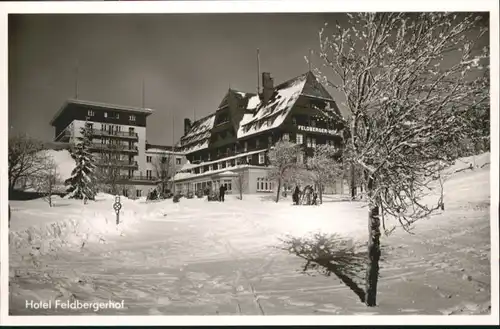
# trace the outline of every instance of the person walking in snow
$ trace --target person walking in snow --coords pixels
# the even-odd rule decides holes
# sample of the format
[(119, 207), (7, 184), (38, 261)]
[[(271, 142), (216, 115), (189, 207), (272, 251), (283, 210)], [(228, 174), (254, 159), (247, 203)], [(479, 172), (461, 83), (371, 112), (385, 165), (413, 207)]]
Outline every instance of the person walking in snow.
[(300, 190), (298, 186), (296, 186), (294, 191), (292, 195), (293, 202), (296, 206), (297, 205), (299, 204), (299, 200)]
[(312, 205), (318, 205), (317, 200), (318, 195), (316, 191), (313, 191), (313, 196)]
[(224, 198), (226, 189), (225, 185), (221, 185), (219, 189), (219, 201), (224, 202)]

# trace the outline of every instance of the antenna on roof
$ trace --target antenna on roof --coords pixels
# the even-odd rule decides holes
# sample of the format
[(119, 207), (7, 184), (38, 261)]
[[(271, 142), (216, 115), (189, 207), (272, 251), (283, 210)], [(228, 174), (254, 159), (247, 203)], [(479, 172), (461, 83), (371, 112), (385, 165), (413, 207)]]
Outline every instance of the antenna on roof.
[(145, 109), (145, 80), (143, 76), (142, 83), (142, 93), (141, 97), (142, 99), (142, 108)]
[(79, 71), (79, 61), (77, 58), (76, 62), (75, 71), (75, 91), (74, 89), (75, 95), (75, 99), (78, 99), (78, 91), (79, 83), (78, 85)]
[(260, 92), (260, 51), (258, 47), (257, 50), (257, 96)]

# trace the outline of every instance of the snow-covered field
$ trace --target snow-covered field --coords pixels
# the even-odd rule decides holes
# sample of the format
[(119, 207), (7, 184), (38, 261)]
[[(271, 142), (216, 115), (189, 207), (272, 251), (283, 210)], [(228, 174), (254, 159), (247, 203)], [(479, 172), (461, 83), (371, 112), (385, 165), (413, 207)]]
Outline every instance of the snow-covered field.
[[(292, 206), (290, 198), (274, 203), (271, 195), (244, 196), (244, 201), (230, 195), (225, 203), (209, 202), (204, 199), (182, 199), (177, 205), (170, 200), (152, 203), (140, 200), (123, 199), (122, 224), (116, 228), (111, 195), (100, 195), (97, 201), (84, 206), (76, 200), (57, 199), (53, 209), (41, 200), (11, 202), (12, 216), (10, 239), (10, 315), (112, 314), (135, 315), (242, 315), (401, 314), (490, 314), (490, 197), (489, 154), (474, 157), (476, 169), (459, 172), (448, 178), (445, 185), (445, 211), (417, 224), (414, 236), (399, 230), (381, 241), (385, 247), (379, 285), (378, 307), (366, 308), (351, 291), (334, 278), (300, 273), (304, 264), (300, 259), (277, 248), (283, 235), (303, 236), (311, 232), (338, 233), (352, 239), (363, 241), (367, 238), (367, 209), (362, 202), (343, 201), (340, 196), (326, 196), (322, 206)], [(124, 309), (95, 311), (89, 310), (70, 311), (58, 309), (34, 310), (25, 308), (26, 300), (124, 301)], [(457, 162), (452, 171), (469, 166), (470, 158)]]

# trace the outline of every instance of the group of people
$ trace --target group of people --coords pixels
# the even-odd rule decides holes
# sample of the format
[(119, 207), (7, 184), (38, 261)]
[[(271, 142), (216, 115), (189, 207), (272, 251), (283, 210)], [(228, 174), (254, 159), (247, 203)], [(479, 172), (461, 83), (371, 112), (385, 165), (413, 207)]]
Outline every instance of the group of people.
[(308, 205), (317, 205), (317, 198), (318, 196), (316, 191), (315, 191), (311, 185), (307, 185), (302, 192), (299, 187), (300, 186), (296, 186), (294, 191), (292, 195), (292, 197), (294, 205), (298, 205), (303, 203), (300, 202), (305, 198), (305, 204)]

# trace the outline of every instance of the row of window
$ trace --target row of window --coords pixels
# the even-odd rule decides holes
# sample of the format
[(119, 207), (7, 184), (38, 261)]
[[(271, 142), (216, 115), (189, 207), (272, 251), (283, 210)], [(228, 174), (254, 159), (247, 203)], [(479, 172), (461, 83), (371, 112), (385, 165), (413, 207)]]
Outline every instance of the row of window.
[[(91, 117), (95, 116), (95, 112), (92, 110), (88, 110), (87, 114), (90, 118)], [(136, 116), (134, 115), (129, 115), (129, 121), (136, 121)], [(114, 119), (118, 119), (120, 118), (119, 113), (111, 113), (114, 114)], [(108, 112), (104, 112), (104, 117), (106, 118), (110, 118), (112, 117), (108, 115)]]
[(266, 177), (260, 177), (258, 178), (257, 179), (257, 189), (255, 189), (259, 192), (271, 192), (273, 189), (274, 185), (272, 181), (271, 181)]
[[(148, 163), (152, 163), (152, 156), (146, 156), (146, 162)], [(176, 165), (181, 165), (181, 158), (176, 158)], [(162, 163), (166, 163), (167, 161), (167, 157), (161, 157), (161, 161)]]
[[(227, 168), (234, 167), (240, 164), (252, 164), (252, 155), (246, 155), (248, 156), (218, 162), (213, 164), (198, 167), (199, 172), (196, 173), (200, 174), (206, 172), (224, 169)], [(261, 165), (265, 164), (266, 160), (266, 156), (265, 152), (260, 152), (258, 155), (258, 163)], [(206, 166), (209, 169), (205, 169)]]

